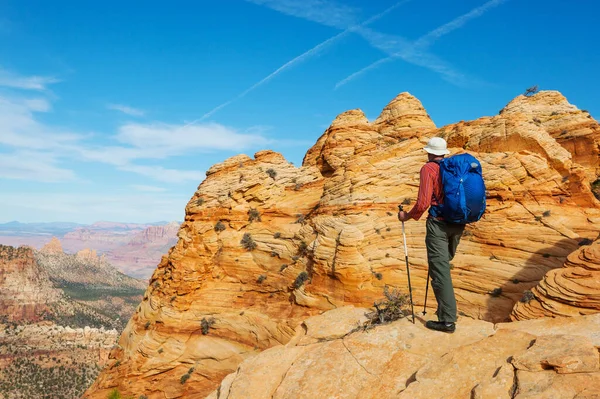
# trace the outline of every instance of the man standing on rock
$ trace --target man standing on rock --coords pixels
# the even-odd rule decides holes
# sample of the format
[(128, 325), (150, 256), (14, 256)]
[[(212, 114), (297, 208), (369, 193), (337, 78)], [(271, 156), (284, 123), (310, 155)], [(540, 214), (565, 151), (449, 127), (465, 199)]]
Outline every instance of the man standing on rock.
[(464, 225), (444, 222), (443, 218), (434, 216), (433, 209), (443, 203), (443, 189), (441, 179), (439, 162), (449, 153), (446, 141), (439, 137), (433, 137), (424, 148), (428, 155), (428, 162), (420, 169), (420, 183), (417, 201), (415, 205), (409, 212), (399, 211), (398, 216), (399, 221), (406, 221), (410, 219), (419, 220), (423, 213), (429, 208), (429, 213), (426, 223), (426, 243), (430, 280), (438, 305), (436, 313), (439, 321), (426, 321), (426, 327), (433, 330), (451, 333), (455, 331), (455, 325), (457, 318), (457, 308), (450, 270), (450, 262), (454, 256), (464, 229)]

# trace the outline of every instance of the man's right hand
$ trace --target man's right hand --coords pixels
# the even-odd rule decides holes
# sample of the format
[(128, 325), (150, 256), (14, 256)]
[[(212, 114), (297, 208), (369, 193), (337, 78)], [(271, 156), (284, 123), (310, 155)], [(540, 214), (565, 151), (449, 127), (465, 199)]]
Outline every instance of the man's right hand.
[(410, 217), (408, 213), (401, 210), (401, 211), (398, 212), (398, 220), (402, 222), (406, 221), (410, 219)]

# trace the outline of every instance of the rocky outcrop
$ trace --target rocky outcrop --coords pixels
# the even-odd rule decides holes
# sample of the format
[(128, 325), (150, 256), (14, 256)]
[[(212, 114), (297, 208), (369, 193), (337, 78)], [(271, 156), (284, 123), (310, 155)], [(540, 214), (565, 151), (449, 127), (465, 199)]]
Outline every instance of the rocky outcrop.
[[(292, 340), (296, 326), (308, 317), (347, 305), (369, 306), (380, 297), (385, 284), (407, 290), (401, 226), (396, 217), (397, 204), (416, 199), (419, 169), (426, 160), (422, 148), (431, 136), (445, 136), (455, 153), (468, 150), (481, 160), (488, 193), (488, 209), (482, 220), (466, 229), (453, 265), (453, 278), (461, 315), (492, 322), (508, 321), (514, 304), (550, 270), (560, 268), (582, 239), (595, 238), (600, 230), (600, 204), (589, 187), (597, 173), (593, 166), (576, 163), (568, 145), (562, 145), (549, 130), (532, 119), (526, 105), (552, 110), (555, 94), (544, 92), (520, 100), (497, 116), (435, 128), (418, 101), (408, 94), (399, 95), (373, 124), (358, 109), (340, 115), (307, 153), (301, 168), (294, 167), (279, 154), (261, 150), (252, 158), (242, 154), (210, 168), (205, 179), (186, 207), (186, 217), (179, 232), (179, 241), (159, 263), (141, 304), (119, 340), (122, 347), (111, 354), (115, 366), (104, 371), (84, 397), (101, 398), (117, 386), (123, 393), (172, 398), (207, 394), (243, 361), (266, 349)], [(423, 305), (427, 275), (427, 264), (424, 244), (425, 222), (406, 222), (413, 295), (417, 308)], [(567, 122), (577, 120), (583, 113), (574, 109), (560, 126), (576, 129)], [(592, 159), (594, 148), (579, 148), (577, 156)], [(183, 384), (178, 381), (192, 367), (200, 371)], [(499, 359), (514, 349), (498, 348)], [(429, 295), (430, 314), (435, 310), (435, 300)], [(565, 105), (561, 101), (554, 112), (561, 113)], [(585, 140), (596, 140), (592, 131)]]
[(556, 91), (543, 91), (531, 97), (519, 96), (508, 104), (501, 112), (502, 116), (516, 115), (514, 114), (526, 115), (529, 120), (546, 131), (564, 148), (572, 155), (572, 160), (587, 170), (590, 181), (597, 179), (600, 174), (600, 124), (585, 110), (581, 111), (575, 106), (569, 103), (563, 95)]
[(113, 327), (122, 329), (142, 297), (139, 287), (145, 284), (120, 273), (92, 251), (83, 251), (76, 255), (61, 253), (57, 244), (38, 252), (28, 247), (15, 248), (0, 245), (0, 397), (13, 398), (48, 397), (79, 398), (105, 364), (119, 334)]
[(62, 293), (53, 287), (45, 270), (39, 267), (34, 257), (33, 249), (26, 247), (15, 248), (8, 246), (0, 245), (0, 322), (29, 323), (41, 320), (45, 312), (49, 311), (52, 305), (60, 300)]
[(53, 237), (48, 243), (44, 245), (40, 251), (44, 253), (51, 254), (59, 254), (63, 253), (63, 250), (62, 245), (60, 241), (57, 237)]
[(112, 287), (124, 290), (132, 289), (137, 290), (146, 288), (146, 283), (142, 281), (128, 276), (122, 273), (109, 263), (105, 255), (98, 256), (96, 250), (84, 249), (73, 255), (55, 251), (50, 252), (41, 250), (35, 254), (35, 258), (40, 265), (48, 272), (50, 279), (54, 282), (57, 287), (61, 287), (77, 285), (83, 287), (88, 286), (97, 289), (101, 287)]
[(549, 271), (538, 285), (527, 291), (515, 306), (511, 315), (513, 320), (524, 320), (545, 317), (565, 316), (569, 317), (596, 313), (600, 312), (600, 239), (586, 245), (569, 255), (563, 267)]
[[(550, 319), (493, 325), (488, 322), (463, 318), (459, 319), (457, 331), (451, 335), (426, 330), (420, 317), (414, 325), (406, 319), (366, 331), (354, 330), (366, 309), (345, 307), (308, 319), (298, 328), (295, 337), (286, 345), (275, 346), (243, 362), (234, 373), (227, 376), (220, 385), (207, 399), (357, 398), (363, 399), (404, 398), (414, 399), (435, 397), (448, 398), (507, 398), (592, 398), (600, 389), (600, 372), (598, 350), (600, 342), (597, 332), (600, 328), (600, 315), (555, 320)], [(201, 378), (200, 373), (192, 372), (186, 385)]]

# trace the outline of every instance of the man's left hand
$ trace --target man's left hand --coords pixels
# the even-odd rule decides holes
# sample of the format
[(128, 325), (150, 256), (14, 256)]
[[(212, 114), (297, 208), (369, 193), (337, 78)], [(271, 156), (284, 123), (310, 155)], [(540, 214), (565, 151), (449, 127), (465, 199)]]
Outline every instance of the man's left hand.
[(399, 211), (398, 214), (398, 220), (402, 222), (406, 221), (410, 219), (410, 217), (407, 212), (401, 211)]

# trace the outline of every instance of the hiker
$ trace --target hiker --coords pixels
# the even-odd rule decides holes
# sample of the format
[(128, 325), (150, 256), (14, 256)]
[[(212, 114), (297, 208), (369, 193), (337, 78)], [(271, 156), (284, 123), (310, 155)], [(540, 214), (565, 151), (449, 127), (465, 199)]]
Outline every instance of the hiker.
[(426, 327), (433, 330), (447, 332), (455, 332), (457, 316), (457, 307), (450, 270), (450, 262), (454, 257), (459, 242), (464, 229), (464, 224), (457, 224), (445, 222), (436, 208), (443, 203), (444, 199), (439, 162), (443, 160), (445, 155), (449, 154), (446, 141), (439, 137), (432, 137), (424, 148), (428, 155), (428, 162), (420, 169), (420, 181), (417, 202), (409, 212), (399, 211), (398, 219), (403, 222), (410, 219), (419, 220), (423, 213), (429, 208), (429, 213), (426, 223), (426, 244), (429, 272), (431, 283), (438, 305), (436, 313), (439, 321), (426, 321)]

